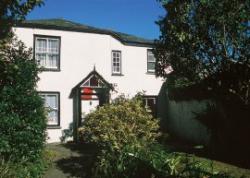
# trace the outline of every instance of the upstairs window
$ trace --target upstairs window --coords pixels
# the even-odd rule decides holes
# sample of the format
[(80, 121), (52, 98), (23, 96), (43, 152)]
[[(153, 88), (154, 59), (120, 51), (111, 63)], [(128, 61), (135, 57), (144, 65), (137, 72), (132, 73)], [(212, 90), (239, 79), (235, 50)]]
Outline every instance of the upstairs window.
[(59, 37), (55, 37), (41, 36), (36, 35), (35, 38), (35, 47), (34, 45), (35, 53), (35, 59), (40, 67), (42, 67), (46, 70), (59, 70), (60, 58), (60, 39)]
[(40, 95), (43, 99), (44, 101), (44, 105), (47, 115), (47, 125), (50, 126), (60, 126), (59, 113), (59, 92), (41, 92)]
[(156, 60), (154, 55), (151, 49), (148, 49), (147, 52), (147, 72), (150, 73), (155, 73), (155, 66)]
[(116, 75), (120, 75), (122, 74), (121, 67), (121, 51), (112, 51), (112, 74)]

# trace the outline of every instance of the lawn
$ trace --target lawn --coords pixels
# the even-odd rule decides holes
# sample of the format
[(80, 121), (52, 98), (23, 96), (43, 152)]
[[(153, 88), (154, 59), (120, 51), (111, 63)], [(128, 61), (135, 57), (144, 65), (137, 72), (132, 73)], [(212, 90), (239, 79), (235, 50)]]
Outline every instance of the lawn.
[[(47, 148), (53, 152), (55, 156), (52, 166), (45, 174), (44, 178), (50, 178), (57, 177), (64, 178), (69, 177), (74, 178), (72, 177), (79, 178), (91, 178), (91, 169), (93, 165), (94, 161), (93, 159), (96, 153), (96, 149), (93, 146), (81, 144), (82, 145), (71, 143), (67, 144), (47, 144)], [(217, 161), (213, 161), (205, 158), (195, 156), (195, 155), (183, 153), (179, 153), (193, 161), (197, 161), (201, 164), (205, 165), (209, 165), (207, 171), (220, 172), (224, 172), (230, 174), (230, 176), (237, 178), (250, 178), (250, 170), (241, 168), (228, 164)]]

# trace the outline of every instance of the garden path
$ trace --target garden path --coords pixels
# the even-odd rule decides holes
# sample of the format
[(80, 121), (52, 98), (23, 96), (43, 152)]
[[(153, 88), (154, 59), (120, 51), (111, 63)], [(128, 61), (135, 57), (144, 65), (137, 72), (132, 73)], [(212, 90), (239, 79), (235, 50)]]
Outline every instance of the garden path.
[(47, 147), (50, 151), (52, 151), (55, 156), (53, 160), (52, 166), (47, 170), (43, 178), (87, 178), (91, 169), (91, 165), (90, 164), (92, 160), (91, 158), (92, 158), (93, 149), (89, 148), (88, 146), (84, 147), (84, 145), (81, 146), (73, 144), (48, 144)]

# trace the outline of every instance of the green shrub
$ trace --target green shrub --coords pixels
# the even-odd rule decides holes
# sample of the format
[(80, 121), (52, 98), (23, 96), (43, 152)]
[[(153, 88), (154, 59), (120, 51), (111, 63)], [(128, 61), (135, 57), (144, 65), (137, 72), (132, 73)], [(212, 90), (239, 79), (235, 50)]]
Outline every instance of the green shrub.
[(105, 105), (99, 108), (95, 111), (91, 113), (85, 118), (83, 126), (79, 130), (79, 134), (82, 141), (87, 142), (94, 143), (101, 148), (106, 150), (117, 151), (119, 152), (125, 145), (130, 145), (139, 148), (151, 143), (155, 141), (155, 140), (159, 135), (158, 128), (159, 130), (158, 120), (154, 119), (146, 110), (142, 105), (142, 100), (138, 97), (131, 99), (127, 99), (123, 97), (118, 97), (113, 103)]
[(132, 99), (127, 99), (121, 96), (116, 99), (113, 103), (105, 105), (99, 108), (95, 111), (91, 113), (85, 118), (83, 126), (79, 130), (79, 134), (82, 141), (94, 144), (100, 149), (100, 152), (93, 170), (96, 177), (129, 177), (133, 177), (134, 173), (136, 173), (137, 168), (140, 164), (137, 163), (138, 159), (129, 155), (136, 154), (140, 150), (155, 142), (157, 137), (160, 135), (158, 129), (159, 129), (158, 120), (154, 119), (146, 110), (143, 106), (142, 101), (139, 96)]
[(25, 160), (30, 161), (34, 161), (40, 158), (43, 148), (45, 140), (46, 119), (43, 107), (43, 102), (35, 89), (38, 78), (38, 68), (34, 60), (31, 59), (31, 50), (27, 50), (23, 43), (12, 38), (8, 44), (0, 45), (0, 116), (1, 120), (0, 125), (0, 153), (6, 160), (11, 159), (17, 161)]

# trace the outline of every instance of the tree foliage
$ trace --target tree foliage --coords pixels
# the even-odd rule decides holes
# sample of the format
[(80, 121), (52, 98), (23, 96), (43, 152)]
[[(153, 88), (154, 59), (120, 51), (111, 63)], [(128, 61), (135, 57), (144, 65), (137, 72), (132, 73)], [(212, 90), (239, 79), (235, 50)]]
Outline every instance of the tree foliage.
[(9, 33), (12, 26), (17, 22), (24, 20), (26, 15), (36, 6), (41, 6), (43, 1), (44, 0), (1, 0), (0, 3), (0, 39), (2, 39), (6, 37)]
[(22, 42), (18, 41), (11, 30), (12, 27), (17, 23), (25, 19), (25, 16), (36, 6), (42, 4), (42, 0), (1, 0), (0, 3), (0, 163), (0, 177), (40, 177), (44, 170), (47, 164), (44, 154), (44, 149), (46, 122), (46, 118), (43, 106), (43, 102), (36, 90), (36, 84), (38, 80), (38, 67), (31, 56), (31, 49), (28, 50)]
[[(168, 77), (170, 83), (177, 85), (179, 84), (184, 86), (196, 83), (203, 83), (206, 89), (211, 89), (220, 95), (228, 94), (236, 96), (245, 104), (249, 104), (250, 82), (250, 0), (223, 0), (219, 1), (215, 0), (160, 0), (167, 12), (166, 16), (158, 22), (161, 32), (160, 38), (157, 42), (155, 53), (157, 59), (156, 72), (156, 76)], [(170, 65), (174, 68), (174, 72), (168, 75), (163, 70)]]
[(31, 57), (31, 50), (27, 50), (23, 43), (14, 38), (1, 47), (0, 54), (0, 155), (8, 159), (10, 158), (19, 161), (24, 159), (27, 160), (36, 160), (41, 154), (45, 140), (46, 119), (43, 107), (43, 102), (36, 90), (36, 84), (38, 80), (38, 68), (35, 62)]

